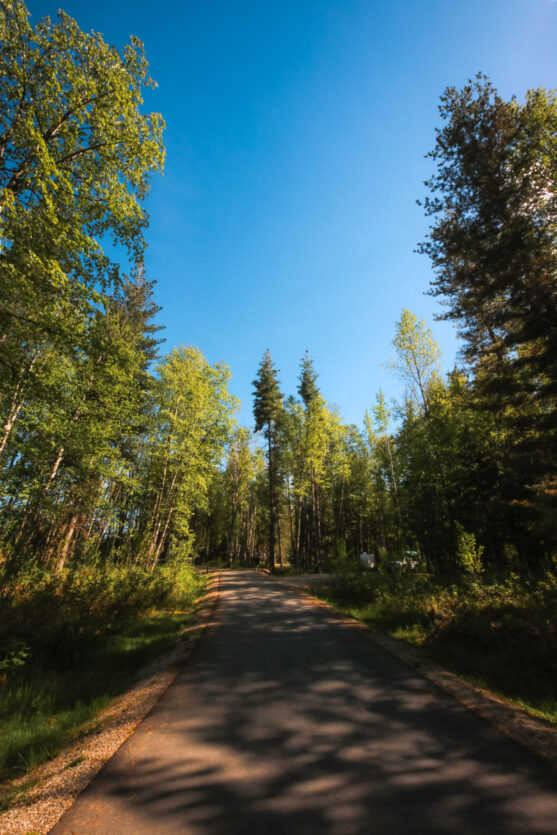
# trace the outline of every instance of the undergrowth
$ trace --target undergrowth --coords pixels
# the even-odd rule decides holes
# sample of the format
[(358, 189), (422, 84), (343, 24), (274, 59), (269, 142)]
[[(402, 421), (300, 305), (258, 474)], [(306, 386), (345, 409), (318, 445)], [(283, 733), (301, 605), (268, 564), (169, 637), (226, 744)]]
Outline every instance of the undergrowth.
[(450, 582), (423, 575), (401, 572), (337, 574), (329, 590), (316, 592), (334, 605), (368, 624), (381, 628), (396, 637), (418, 646), (429, 656), (451, 670), (552, 722), (557, 722), (557, 577), (553, 571), (535, 579), (512, 575), (501, 580), (461, 578)]
[(51, 757), (92, 723), (97, 715), (113, 697), (129, 688), (141, 668), (174, 645), (178, 635), (192, 616), (194, 602), (207, 581), (187, 566), (168, 566), (150, 573), (138, 568), (82, 568), (58, 577), (34, 570), (9, 582), (5, 587), (0, 602), (0, 779), (17, 776)]

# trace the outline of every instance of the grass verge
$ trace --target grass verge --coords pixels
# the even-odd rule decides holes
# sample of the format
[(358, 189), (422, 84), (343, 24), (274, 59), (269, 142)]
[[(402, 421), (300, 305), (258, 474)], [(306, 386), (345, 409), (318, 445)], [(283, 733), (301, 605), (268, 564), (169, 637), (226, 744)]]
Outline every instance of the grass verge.
[[(4, 625), (0, 634), (3, 669), (0, 691), (0, 780), (15, 778), (54, 756), (68, 743), (93, 727), (97, 716), (113, 698), (129, 688), (146, 665), (174, 646), (196, 611), (195, 602), (206, 586), (207, 578), (186, 569), (173, 574), (145, 581), (146, 594), (138, 595), (135, 584), (135, 606), (116, 606), (115, 599), (126, 594), (121, 574), (104, 576), (66, 578), (66, 587), (61, 591), (47, 579), (31, 589), (24, 583), (9, 591), (2, 603), (4, 615), (13, 628), (8, 632)], [(97, 596), (104, 588), (107, 598), (105, 609)], [(79, 585), (80, 593), (71, 594)], [(115, 593), (115, 584), (122, 590)], [(133, 592), (128, 587), (128, 599)], [(10, 801), (5, 796), (3, 806)]]
[(335, 577), (331, 586), (313, 593), (337, 609), (416, 647), (441, 666), (540, 718), (557, 724), (557, 579), (553, 573), (533, 581), (514, 576), (495, 582), (475, 582), (463, 580), (451, 583), (443, 582), (430, 577), (398, 573), (379, 573), (369, 576), (357, 574)]

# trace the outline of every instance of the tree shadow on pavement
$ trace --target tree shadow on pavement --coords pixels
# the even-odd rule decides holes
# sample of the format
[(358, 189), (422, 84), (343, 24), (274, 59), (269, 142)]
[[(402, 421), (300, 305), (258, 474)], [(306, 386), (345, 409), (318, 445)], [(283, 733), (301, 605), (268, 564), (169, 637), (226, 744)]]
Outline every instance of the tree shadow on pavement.
[(216, 623), (198, 651), (194, 665), (180, 676), (156, 707), (60, 823), (53, 833), (199, 833), (205, 835), (319, 833), (326, 835), (421, 833), (489, 833), (493, 835), (556, 833), (557, 803), (554, 771), (505, 738), (395, 658), (317, 608), (310, 607), (266, 577), (244, 572), (225, 573)]

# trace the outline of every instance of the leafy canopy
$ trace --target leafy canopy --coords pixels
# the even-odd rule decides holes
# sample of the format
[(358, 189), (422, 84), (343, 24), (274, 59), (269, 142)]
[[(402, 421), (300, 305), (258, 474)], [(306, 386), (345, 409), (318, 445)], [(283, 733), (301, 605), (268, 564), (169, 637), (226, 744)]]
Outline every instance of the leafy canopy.
[(2, 296), (3, 314), (14, 317), (30, 316), (23, 306), (58, 297), (61, 291), (101, 289), (118, 282), (118, 267), (107, 253), (107, 245), (121, 246), (135, 264), (142, 259), (147, 215), (141, 204), (148, 192), (150, 172), (163, 169), (164, 153), (162, 142), (163, 120), (159, 114), (141, 114), (142, 90), (155, 84), (149, 77), (142, 43), (134, 36), (121, 52), (105, 43), (100, 33), (83, 33), (72, 18), (60, 10), (56, 24), (47, 17), (31, 27), (28, 11), (21, 0), (6, 0), (0, 4), (0, 273), (5, 292)]

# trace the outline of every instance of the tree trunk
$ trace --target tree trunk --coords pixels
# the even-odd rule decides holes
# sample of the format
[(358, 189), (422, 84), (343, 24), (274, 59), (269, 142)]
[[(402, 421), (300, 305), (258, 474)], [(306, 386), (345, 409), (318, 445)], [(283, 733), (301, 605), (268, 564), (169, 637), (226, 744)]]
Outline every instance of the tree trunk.
[(8, 413), (5, 421), (0, 439), (0, 457), (2, 456), (14, 424), (24, 404), (26, 391), (25, 379), (32, 371), (41, 353), (44, 343), (44, 341), (35, 352), (27, 368), (21, 370), (19, 381), (16, 386)]
[[(158, 492), (153, 513), (153, 523), (154, 527), (147, 555), (149, 561), (155, 551), (162, 522), (162, 515), (160, 511), (167, 471), (167, 465), (168, 461), (166, 461), (164, 467), (162, 485)], [(168, 496), (170, 496), (177, 478), (177, 474), (175, 473), (172, 479), (172, 481), (168, 490)]]
[(298, 498), (298, 503), (296, 523), (296, 561), (298, 565), (300, 561), (301, 528), (302, 526), (302, 517), (303, 499), (301, 495)]
[(292, 511), (292, 506), (290, 490), (290, 486), (289, 479), (287, 479), (287, 490), (288, 512), (289, 519), (290, 541), (291, 552), (290, 561), (296, 564), (297, 562), (295, 548), (295, 541), (293, 524)]
[(256, 560), (255, 559), (256, 553), (256, 541), (257, 519), (257, 509), (258, 507), (257, 502), (254, 502), (250, 523), (250, 527), (251, 551), (250, 556), (252, 561)]
[(321, 539), (321, 506), (319, 486), (316, 484), (315, 488), (316, 498), (316, 515), (317, 513), (316, 522), (317, 546), (317, 554), (319, 569), (321, 571), (323, 567), (323, 557)]
[(65, 564), (69, 552), (70, 546), (75, 530), (79, 518), (78, 514), (74, 514), (71, 518), (66, 531), (66, 534), (59, 560), (55, 569), (55, 574), (59, 574), (62, 570)]
[(400, 529), (402, 532), (402, 518), (399, 499), (398, 488), (394, 470), (394, 466), (392, 456), (391, 447), (388, 435), (387, 434), (386, 441), (390, 467), (391, 477), (395, 499), (395, 503), (399, 522)]
[(281, 513), (277, 512), (277, 535), (278, 541), (279, 561), (280, 569), (282, 573), (283, 563), (282, 554), (281, 533), (280, 514)]
[(158, 562), (166, 541), (169, 526), (172, 518), (176, 503), (174, 501), (169, 508), (165, 524), (162, 534), (159, 540), (158, 546), (152, 563), (151, 570), (154, 570)]
[(274, 499), (274, 485), (272, 461), (272, 425), (270, 420), (268, 426), (268, 465), (269, 487), (269, 509), (270, 513), (269, 524), (269, 567), (272, 574), (274, 571), (275, 532)]

